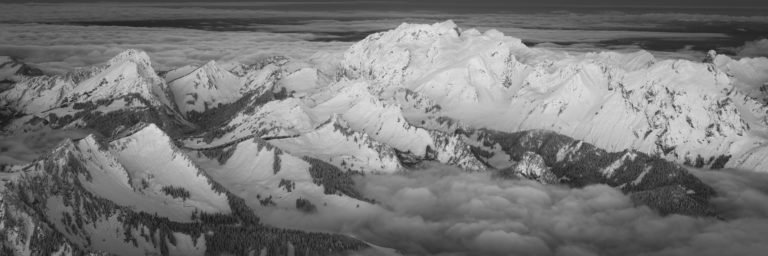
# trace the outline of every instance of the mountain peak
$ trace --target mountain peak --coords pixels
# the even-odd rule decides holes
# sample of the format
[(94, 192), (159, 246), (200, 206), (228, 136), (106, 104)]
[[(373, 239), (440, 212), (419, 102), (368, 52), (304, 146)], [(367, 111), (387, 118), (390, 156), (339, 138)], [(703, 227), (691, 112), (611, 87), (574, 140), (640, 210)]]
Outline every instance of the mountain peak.
[(447, 20), (447, 21), (435, 23), (430, 25), (426, 24), (417, 24), (403, 23), (395, 29), (384, 33), (396, 37), (400, 41), (420, 40), (424, 38), (435, 38), (443, 36), (458, 37), (460, 34), (460, 30), (456, 24), (451, 20)]
[(130, 61), (144, 66), (151, 67), (151, 63), (150, 58), (147, 53), (141, 50), (133, 49), (129, 49), (120, 53), (108, 61), (108, 65), (110, 66), (128, 61)]
[(201, 68), (217, 68), (219, 67), (216, 61), (214, 60), (210, 60), (204, 64)]
[(157, 141), (172, 142), (171, 138), (160, 128), (156, 124), (152, 123), (139, 123), (132, 128), (133, 134), (127, 136), (139, 138), (153, 138), (151, 139)]
[(432, 29), (437, 32), (445, 32), (454, 31), (458, 30), (458, 27), (453, 20), (445, 20), (447, 21), (438, 22), (431, 24), (409, 23), (405, 22), (400, 25), (395, 29), (391, 31), (407, 30), (414, 29), (428, 29), (426, 28)]
[(216, 61), (211, 60), (187, 74), (179, 77), (169, 83), (169, 88), (173, 93), (175, 102), (184, 115), (193, 112), (202, 113), (211, 109), (234, 102), (243, 96), (239, 90), (243, 87), (243, 83), (240, 78), (223, 68)]
[(186, 76), (195, 76), (199, 79), (207, 79), (214, 80), (218, 77), (227, 76), (234, 77), (234, 75), (230, 72), (226, 70), (214, 60), (211, 60), (202, 65)]

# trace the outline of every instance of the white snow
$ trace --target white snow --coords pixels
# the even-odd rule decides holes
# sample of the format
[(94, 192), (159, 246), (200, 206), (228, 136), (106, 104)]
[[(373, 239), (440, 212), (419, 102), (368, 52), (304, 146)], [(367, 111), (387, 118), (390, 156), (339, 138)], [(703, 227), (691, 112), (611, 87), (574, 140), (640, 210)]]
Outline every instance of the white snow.
[(645, 176), (650, 172), (651, 168), (651, 166), (647, 166), (636, 178), (636, 179), (632, 181), (632, 185), (637, 185), (641, 184)]
[(366, 134), (352, 131), (343, 120), (339, 120), (338, 115), (333, 115), (329, 121), (311, 132), (303, 133), (299, 137), (291, 138), (270, 140), (269, 143), (298, 156), (308, 156), (329, 162), (344, 170), (352, 170), (364, 172), (384, 172), (391, 173), (396, 171), (401, 167), (392, 149), (385, 145), (373, 139)]
[(154, 106), (168, 106), (172, 109), (167, 86), (163, 80), (157, 76), (153, 69), (146, 53), (135, 50), (126, 50), (113, 58), (104, 65), (94, 67), (82, 73), (84, 79), (76, 84), (73, 78), (81, 74), (58, 75), (23, 78), (9, 90), (0, 93), (0, 105), (10, 106), (24, 113), (33, 114), (48, 115), (47, 111), (67, 104), (93, 102), (100, 100), (117, 99), (131, 94), (140, 96)]
[(333, 91), (335, 87), (339, 88), (332, 97), (321, 102), (306, 111), (317, 120), (327, 120), (333, 114), (337, 114), (348, 123), (352, 129), (366, 133), (374, 139), (401, 151), (410, 152), (418, 156), (425, 156), (427, 146), (435, 147), (431, 137), (427, 131), (410, 125), (404, 117), (398, 106), (385, 103), (379, 100), (368, 92), (368, 84), (357, 81), (343, 81), (332, 86), (329, 90)]
[(318, 71), (313, 68), (302, 68), (294, 72), (286, 75), (285, 77), (279, 81), (278, 85), (285, 88), (289, 91), (301, 92), (305, 92), (314, 89), (319, 86), (318, 82)]
[(164, 74), (162, 78), (168, 83), (170, 83), (177, 79), (187, 75), (191, 73), (199, 68), (199, 65), (188, 65), (180, 67), (170, 70)]
[(618, 159), (612, 163), (608, 166), (600, 170), (601, 173), (607, 178), (611, 178), (616, 170), (624, 165), (625, 160), (630, 160), (630, 161), (634, 160), (637, 155), (636, 153), (632, 152), (627, 152), (627, 153), (623, 155)]
[[(193, 111), (201, 113), (207, 110), (215, 108), (220, 105), (232, 103), (242, 97), (241, 90), (243, 83), (239, 77), (222, 68), (214, 61), (209, 61), (208, 63), (185, 75), (169, 81), (168, 85), (174, 96), (174, 101), (182, 113), (186, 114)], [(178, 74), (170, 74), (174, 76)]]
[[(316, 206), (326, 205), (336, 210), (349, 211), (364, 210), (365, 206), (370, 206), (370, 204), (343, 195), (326, 195), (322, 186), (315, 184), (308, 170), (310, 165), (302, 159), (281, 151), (261, 140), (246, 140), (236, 144), (235, 150), (229, 159), (223, 164), (216, 159), (209, 158), (202, 154), (193, 151), (187, 152), (196, 163), (206, 170), (211, 177), (236, 195), (244, 199), (248, 205), (258, 213), (269, 211), (270, 206), (261, 206), (260, 201), (270, 196), (276, 205), (270, 207), (275, 207), (283, 209), (295, 209), (296, 199), (301, 198), (309, 200)], [(291, 182), (296, 185), (290, 192), (284, 187), (278, 186), (283, 179)], [(274, 169), (276, 157), (280, 162), (278, 172)], [(356, 208), (359, 204), (362, 208)]]
[[(345, 53), (342, 66), (348, 75), (370, 81), (370, 93), (386, 98), (387, 92), (407, 88), (426, 97), (442, 107), (442, 114), (471, 126), (512, 132), (535, 129), (552, 130), (612, 151), (635, 149), (645, 153), (660, 154), (677, 161), (693, 160), (700, 156), (706, 160), (724, 155), (739, 155), (754, 148), (754, 139), (765, 141), (767, 107), (756, 101), (756, 92), (767, 80), (768, 59), (760, 58), (732, 61), (723, 56), (715, 57), (715, 65), (684, 60), (656, 60), (649, 52), (619, 53), (615, 52), (575, 53), (526, 47), (520, 40), (492, 30), (481, 33), (475, 30), (462, 31), (450, 21), (431, 25), (404, 24), (396, 29), (372, 35), (354, 45)], [(768, 161), (763, 161), (762, 166), (768, 167)]]
[[(205, 174), (182, 152), (176, 147), (168, 136), (154, 124), (150, 124), (129, 136), (110, 142), (109, 149), (123, 165), (126, 171), (131, 178), (131, 186), (149, 195), (163, 197), (170, 203), (181, 205), (189, 209), (181, 212), (191, 213), (195, 209), (210, 213), (229, 213), (230, 210), (226, 194), (215, 190)], [(172, 186), (186, 189), (190, 194), (190, 199), (173, 198), (161, 191), (164, 186)], [(149, 187), (144, 189), (143, 181), (148, 183)]]
[(72, 81), (56, 76), (51, 77), (45, 76), (23, 79), (8, 90), (0, 93), (0, 105), (13, 105), (25, 113), (39, 113), (57, 106), (61, 104), (63, 99), (75, 86)]

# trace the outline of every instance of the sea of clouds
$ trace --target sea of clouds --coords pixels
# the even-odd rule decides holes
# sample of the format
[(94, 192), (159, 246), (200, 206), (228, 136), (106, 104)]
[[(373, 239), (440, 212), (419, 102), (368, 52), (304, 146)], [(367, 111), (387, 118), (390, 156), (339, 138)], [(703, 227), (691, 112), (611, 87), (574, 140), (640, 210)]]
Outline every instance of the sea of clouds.
[[(602, 50), (606, 48), (598, 42), (628, 38), (701, 41), (726, 39), (729, 35), (710, 31), (682, 31), (676, 24), (700, 23), (704, 24), (738, 22), (768, 24), (768, 16), (737, 16), (706, 14), (600, 12), (596, 13), (542, 12), (533, 13), (517, 12), (475, 14), (417, 11), (311, 10), (299, 8), (277, 9), (263, 8), (267, 3), (198, 4), (194, 5), (175, 3), (90, 3), (86, 4), (6, 4), (0, 11), (0, 54), (19, 57), (52, 73), (63, 73), (74, 68), (101, 63), (125, 49), (135, 48), (147, 51), (160, 71), (189, 64), (199, 64), (211, 60), (224, 61), (245, 61), (267, 55), (282, 55), (299, 59), (309, 58), (317, 51), (338, 53), (346, 50), (353, 42), (328, 42), (316, 40), (321, 38), (334, 39), (333, 33), (382, 31), (394, 28), (403, 22), (431, 23), (452, 19), (463, 28), (496, 29), (506, 34), (545, 47), (550, 47), (579, 52)], [(82, 22), (168, 20), (200, 20), (256, 20), (229, 31), (210, 30), (196, 22), (195, 29), (175, 27), (143, 27), (82, 25)], [(702, 59), (705, 53), (682, 47), (678, 52), (653, 53), (660, 57)], [(739, 52), (739, 56), (759, 56), (765, 54), (765, 42), (747, 42)], [(612, 50), (638, 50), (636, 45), (613, 45)]]
[(357, 180), (359, 187), (363, 194), (376, 200), (379, 205), (354, 213), (320, 207), (320, 213), (308, 215), (294, 211), (276, 210), (261, 217), (267, 222), (282, 227), (329, 231), (348, 234), (380, 246), (399, 249), (401, 253), (420, 255), (686, 255), (760, 255), (768, 249), (765, 239), (768, 235), (768, 175), (734, 170), (708, 171), (693, 170), (696, 175), (715, 188), (719, 194), (713, 201), (720, 218), (675, 215), (661, 216), (646, 206), (636, 205), (619, 190), (603, 185), (595, 185), (579, 188), (542, 184), (526, 180), (503, 180), (490, 173), (470, 173), (442, 165), (434, 165), (429, 168), (384, 175), (368, 175)]
[(140, 49), (148, 52), (156, 70), (166, 70), (190, 64), (198, 64), (213, 60), (228, 62), (247, 62), (266, 56), (280, 55), (300, 59), (306, 59), (318, 52), (340, 52), (347, 49), (350, 43), (328, 42), (310, 42), (306, 40), (312, 35), (300, 34), (245, 32), (213, 32), (190, 29), (181, 29), (91, 26), (21, 24), (0, 25), (0, 51), (0, 55), (18, 56), (48, 72), (59, 73), (70, 71), (75, 68), (99, 64), (104, 62), (126, 49)]
[(15, 136), (0, 136), (0, 166), (5, 165), (24, 164), (29, 163), (41, 156), (49, 152), (63, 141), (69, 139), (78, 139), (86, 137), (92, 131), (81, 129), (64, 129), (60, 130), (56, 130), (40, 131), (14, 135)]
[(768, 39), (763, 39), (754, 41), (747, 42), (741, 47), (736, 48), (736, 52), (739, 57), (768, 57)]

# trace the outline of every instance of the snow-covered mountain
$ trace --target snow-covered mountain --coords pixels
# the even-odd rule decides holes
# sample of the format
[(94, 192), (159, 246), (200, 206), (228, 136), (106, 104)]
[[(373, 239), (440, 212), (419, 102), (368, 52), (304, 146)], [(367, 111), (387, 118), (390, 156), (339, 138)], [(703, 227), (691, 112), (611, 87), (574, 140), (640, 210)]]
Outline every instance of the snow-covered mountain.
[(41, 76), (23, 79), (4, 92), (0, 93), (0, 105), (15, 117), (3, 128), (6, 133), (26, 132), (43, 129), (56, 129), (77, 127), (93, 129), (107, 136), (117, 133), (142, 121), (156, 123), (162, 127), (174, 130), (183, 130), (192, 125), (178, 115), (177, 108), (171, 100), (171, 93), (166, 83), (156, 74), (146, 53), (135, 50), (128, 50), (119, 54), (104, 64), (93, 67), (83, 68), (70, 74)]
[[(168, 82), (169, 87), (173, 94), (175, 103), (179, 108), (180, 112), (187, 115), (191, 112), (201, 113), (220, 106), (234, 102), (242, 96), (241, 90), (242, 83), (239, 77), (222, 68), (214, 61), (211, 61), (178, 78), (172, 77)], [(177, 73), (189, 68), (184, 67), (177, 71)], [(178, 74), (170, 73), (174, 76)]]
[(372, 34), (335, 59), (322, 53), (305, 62), (277, 56), (246, 64), (210, 62), (157, 72), (145, 51), (126, 50), (102, 65), (83, 67), (64, 75), (45, 75), (12, 58), (0, 58), (6, 88), (0, 90), (0, 134), (10, 136), (51, 129), (84, 128), (94, 133), (84, 139), (66, 140), (32, 163), (1, 167), (0, 219), (5, 247), (19, 254), (81, 253), (191, 255), (249, 254), (278, 255), (293, 253), (328, 255), (370, 248), (369, 244), (346, 235), (284, 229), (272, 226), (277, 212), (329, 216), (343, 222), (346, 216), (369, 213), (382, 206), (358, 190), (357, 176), (419, 171), (434, 161), (470, 172), (491, 173), (498, 179), (528, 179), (556, 186), (580, 187), (599, 183), (613, 187), (662, 214), (717, 216), (708, 202), (716, 192), (687, 171), (683, 165), (716, 169), (729, 167), (760, 171), (768, 171), (768, 60), (764, 58), (734, 58), (712, 52), (703, 62), (658, 59), (648, 52), (571, 53), (524, 46), (520, 40), (494, 31), (462, 30), (450, 21), (431, 25), (404, 24), (394, 30)]
[[(67, 140), (40, 160), (29, 165), (12, 168), (5, 174), (3, 190), (5, 245), (16, 254), (27, 252), (46, 255), (58, 252), (73, 255), (79, 252), (100, 252), (109, 255), (130, 255), (151, 254), (174, 255), (196, 255), (250, 252), (273, 254), (285, 254), (290, 250), (325, 252), (338, 252), (369, 247), (360, 241), (337, 235), (276, 229), (262, 224), (254, 213), (261, 205), (244, 202), (240, 188), (243, 184), (226, 187), (231, 184), (217, 182), (240, 181), (224, 179), (215, 172), (206, 172), (197, 165), (198, 158), (189, 156), (174, 145), (170, 138), (154, 124), (142, 124), (131, 128), (131, 134), (109, 142), (92, 136), (76, 141)], [(296, 183), (287, 184), (289, 192), (297, 184), (306, 185), (296, 178)], [(310, 176), (309, 183), (322, 192), (322, 187), (313, 184)], [(299, 169), (289, 168), (284, 172), (289, 173)], [(275, 191), (282, 190), (275, 181)], [(315, 190), (309, 195), (323, 195)], [(286, 160), (285, 167), (291, 167), (290, 161)]]
[(442, 108), (442, 114), (472, 126), (512, 132), (533, 129), (547, 129), (587, 141), (601, 147), (614, 151), (630, 148), (652, 154), (659, 154), (681, 163), (688, 162), (698, 166), (722, 165), (725, 160), (728, 167), (767, 169), (764, 151), (768, 121), (761, 89), (768, 80), (765, 58), (733, 60), (723, 55), (712, 57), (714, 64), (681, 60), (656, 60), (649, 52), (621, 53), (612, 52), (577, 54), (527, 47), (518, 39), (506, 36), (494, 30), (482, 33), (473, 29), (463, 31), (450, 21), (431, 25), (405, 24), (393, 30), (372, 35), (351, 47), (346, 53), (342, 63), (345, 74), (371, 81), (372, 91), (386, 97), (394, 91), (404, 88), (420, 94)]
[[(36, 114), (71, 103), (84, 103), (117, 98), (128, 95), (135, 94), (146, 96), (147, 100), (151, 99), (159, 103), (159, 99), (151, 92), (162, 90), (162, 86), (156, 86), (160, 81), (151, 67), (146, 53), (131, 50), (114, 57), (107, 63), (96, 67), (86, 68), (79, 72), (67, 75), (23, 76), (7, 90), (0, 94), (0, 103), (21, 113)], [(160, 95), (166, 94), (162, 91)]]

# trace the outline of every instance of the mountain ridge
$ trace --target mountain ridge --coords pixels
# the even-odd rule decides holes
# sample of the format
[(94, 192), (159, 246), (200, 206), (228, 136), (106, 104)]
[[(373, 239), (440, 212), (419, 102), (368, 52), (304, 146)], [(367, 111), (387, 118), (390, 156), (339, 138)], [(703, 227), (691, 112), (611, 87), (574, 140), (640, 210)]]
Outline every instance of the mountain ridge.
[[(763, 88), (768, 79), (767, 58), (735, 59), (714, 53), (705, 61), (659, 60), (646, 51), (573, 54), (525, 46), (520, 40), (495, 31), (463, 30), (450, 21), (433, 24), (404, 24), (395, 29), (370, 35), (347, 50), (341, 58), (317, 64), (281, 57), (267, 58), (251, 64), (210, 62), (157, 72), (146, 52), (128, 49), (103, 64), (62, 75), (22, 74), (0, 94), (1, 134), (8, 136), (38, 131), (72, 128), (92, 129), (92, 136), (63, 142), (31, 163), (2, 167), (2, 224), (17, 227), (4, 230), (3, 246), (21, 252), (40, 247), (40, 252), (136, 254), (148, 252), (166, 255), (272, 254), (352, 254), (373, 246), (349, 235), (284, 229), (274, 223), (275, 212), (341, 218), (389, 207), (367, 197), (356, 183), (367, 175), (396, 175), (403, 172), (418, 172), (435, 162), (471, 173), (490, 173), (494, 179), (527, 179), (552, 186), (581, 187), (597, 185), (610, 186), (661, 215), (681, 214), (706, 218), (719, 218), (710, 201), (718, 193), (683, 167), (744, 168), (759, 172), (768, 169), (768, 108)], [(37, 228), (22, 233), (16, 215)], [(50, 238), (54, 243), (46, 248), (30, 234)]]

